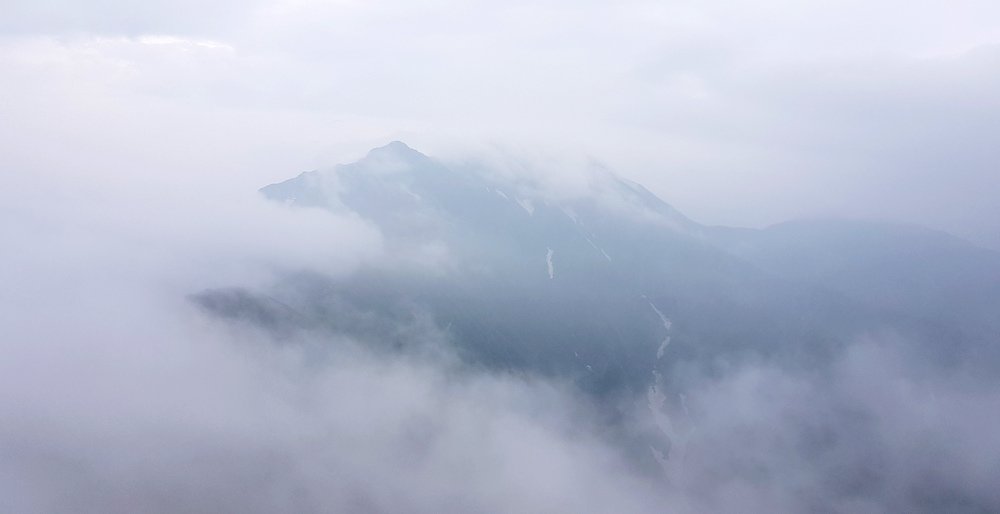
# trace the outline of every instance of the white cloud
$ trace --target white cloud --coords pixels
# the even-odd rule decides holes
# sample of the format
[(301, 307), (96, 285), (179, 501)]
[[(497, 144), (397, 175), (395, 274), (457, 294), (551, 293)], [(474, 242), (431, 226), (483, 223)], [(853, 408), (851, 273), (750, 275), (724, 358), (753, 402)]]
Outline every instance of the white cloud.
[[(49, 224), (17, 217), (0, 226), (0, 237), (18, 242), (18, 251), (0, 255), (4, 291), (0, 292), (0, 323), (5, 328), (0, 347), (0, 416), (7, 421), (0, 428), (0, 507), (15, 512), (205, 512), (452, 511), (536, 511), (569, 508), (580, 512), (655, 511), (658, 485), (632, 471), (616, 450), (593, 433), (585, 408), (566, 388), (542, 381), (470, 372), (443, 361), (408, 356), (378, 357), (342, 338), (328, 337), (279, 346), (252, 331), (237, 330), (201, 317), (180, 295), (208, 279), (234, 280), (231, 267), (275, 244), (275, 259), (302, 257), (281, 244), (300, 235), (260, 227), (261, 217), (244, 219), (247, 227), (227, 225), (228, 216), (208, 224), (223, 229), (214, 243), (190, 225), (161, 225), (155, 205), (123, 211), (152, 218), (113, 221), (92, 216)], [(309, 223), (311, 215), (298, 210), (296, 223), (284, 225), (337, 243), (339, 253), (357, 256), (366, 241), (329, 217)]]
[(1000, 501), (993, 485), (999, 477), (994, 465), (1000, 452), (1000, 440), (993, 430), (1000, 396), (995, 388), (966, 374), (965, 370), (929, 369), (911, 364), (912, 343), (891, 338), (861, 340), (835, 361), (829, 373), (790, 372), (771, 365), (749, 365), (689, 396), (695, 427), (691, 434), (682, 479), (683, 487), (712, 511), (744, 511), (800, 512), (818, 509), (833, 512), (895, 512), (988, 511)]

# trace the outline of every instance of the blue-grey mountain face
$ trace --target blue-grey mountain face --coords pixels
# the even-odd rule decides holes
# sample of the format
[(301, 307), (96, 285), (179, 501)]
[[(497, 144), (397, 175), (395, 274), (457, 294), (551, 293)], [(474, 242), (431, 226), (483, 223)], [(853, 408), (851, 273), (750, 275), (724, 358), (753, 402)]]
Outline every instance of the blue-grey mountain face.
[[(427, 339), (441, 339), (472, 365), (556, 377), (573, 382), (606, 409), (613, 429), (623, 404), (648, 404), (653, 434), (622, 435), (639, 460), (667, 469), (681, 461), (688, 445), (678, 431), (689, 415), (685, 395), (707, 381), (723, 379), (749, 363), (766, 363), (805, 377), (821, 391), (831, 366), (858, 339), (886, 334), (905, 342), (907, 358), (941, 376), (958, 367), (992, 378), (1000, 366), (1000, 256), (941, 233), (913, 227), (864, 222), (800, 221), (758, 230), (703, 226), (687, 218), (641, 186), (604, 171), (594, 172), (592, 194), (572, 197), (543, 193), (527, 184), (501, 179), (484, 165), (447, 165), (397, 142), (373, 150), (359, 162), (306, 173), (260, 190), (268, 199), (293, 205), (356, 213), (381, 228), (390, 251), (409, 257), (432, 249), (434, 269), (374, 264), (348, 277), (334, 279), (307, 272), (290, 273), (268, 290), (211, 290), (193, 297), (209, 313), (261, 326), (283, 340), (300, 332), (344, 334), (391, 351)], [(809, 442), (868, 437), (870, 428), (852, 405), (823, 405), (839, 419), (862, 420), (806, 437)], [(983, 504), (944, 489), (910, 505), (975, 512)], [(871, 470), (866, 461), (830, 477), (845, 494), (865, 495), (868, 489), (853, 478)], [(705, 465), (708, 476), (737, 472), (730, 463), (717, 468)], [(805, 455), (827, 443), (805, 443)]]
[[(383, 311), (394, 305), (420, 306), (471, 360), (493, 366), (572, 376), (591, 391), (644, 390), (654, 369), (664, 371), (673, 364), (698, 365), (698, 371), (755, 353), (774, 354), (806, 364), (822, 361), (825, 353), (844, 337), (867, 326), (867, 313), (842, 295), (818, 288), (797, 286), (774, 278), (712, 244), (705, 228), (687, 219), (645, 189), (605, 173), (599, 196), (558, 202), (490, 178), (487, 169), (452, 169), (397, 142), (375, 150), (358, 163), (310, 173), (261, 189), (268, 198), (297, 205), (354, 211), (377, 224), (402, 253), (427, 242), (439, 242), (446, 250), (450, 271), (425, 277), (374, 270), (348, 280), (326, 283), (325, 292), (315, 291), (323, 279), (301, 276), (298, 291), (311, 290), (306, 298), (285, 298), (300, 312), (317, 298), (334, 296), (352, 312), (351, 316), (393, 316)], [(323, 311), (307, 317), (336, 331), (352, 323), (347, 320), (334, 321), (345, 312), (342, 304), (335, 312)], [(349, 328), (358, 337), (367, 335)], [(660, 348), (669, 336), (669, 347)]]
[[(1000, 265), (998, 255), (945, 236), (915, 228), (863, 223), (800, 222), (759, 230), (708, 228), (689, 220), (646, 189), (605, 172), (596, 172), (597, 192), (591, 196), (559, 201), (499, 179), (486, 168), (448, 166), (396, 142), (371, 151), (362, 161), (328, 170), (309, 172), (260, 190), (270, 199), (295, 205), (353, 211), (377, 224), (400, 253), (431, 243), (444, 249), (447, 270), (426, 276), (372, 269), (347, 280), (332, 281), (316, 276), (290, 277), (281, 294), (298, 326), (344, 331), (363, 338), (371, 327), (356, 326), (354, 319), (393, 319), (414, 308), (422, 309), (472, 361), (495, 366), (570, 375), (591, 390), (643, 389), (654, 369), (669, 381), (682, 381), (686, 373), (715, 372), (745, 358), (772, 357), (801, 366), (821, 365), (840, 345), (866, 333), (889, 330), (901, 332), (928, 351), (942, 350), (953, 360), (982, 347), (983, 334), (996, 334)], [(975, 305), (954, 305), (958, 299)], [(659, 349), (669, 335), (669, 347)]]

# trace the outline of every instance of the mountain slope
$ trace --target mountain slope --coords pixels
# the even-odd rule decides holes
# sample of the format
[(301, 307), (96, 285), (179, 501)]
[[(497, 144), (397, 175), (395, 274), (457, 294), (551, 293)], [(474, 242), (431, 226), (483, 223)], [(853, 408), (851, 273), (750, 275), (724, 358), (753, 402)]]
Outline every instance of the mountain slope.
[(724, 229), (714, 232), (714, 240), (720, 247), (774, 275), (801, 283), (811, 284), (841, 293), (886, 316), (908, 316), (937, 331), (942, 339), (932, 350), (939, 361), (965, 361), (984, 365), (989, 371), (1000, 363), (1000, 254), (978, 247), (951, 235), (914, 226), (886, 223), (842, 220), (801, 220), (775, 225), (759, 231)]
[(260, 190), (267, 198), (294, 206), (353, 213), (371, 222), (383, 233), (387, 256), (341, 278), (304, 271), (284, 273), (269, 287), (216, 289), (193, 294), (194, 303), (228, 323), (249, 324), (270, 333), (277, 342), (337, 344), (343, 335), (385, 353), (456, 353), (462, 366), (549, 379), (574, 385), (601, 416), (599, 431), (634, 464), (668, 480), (714, 512), (712, 506), (734, 483), (761, 490), (784, 489), (803, 506), (789, 511), (855, 512), (858, 505), (894, 505), (884, 510), (915, 512), (986, 512), (994, 497), (962, 482), (960, 470), (968, 454), (953, 449), (983, 440), (976, 405), (994, 405), (1000, 350), (1000, 256), (944, 234), (913, 227), (866, 222), (797, 221), (760, 230), (704, 226), (690, 220), (644, 188), (603, 170), (586, 170), (590, 186), (583, 195), (549, 191), (524, 178), (510, 179), (482, 164), (445, 164), (397, 142), (375, 149), (358, 162), (309, 172)]
[[(484, 167), (452, 167), (396, 142), (373, 150), (357, 163), (311, 172), (261, 190), (270, 199), (295, 205), (352, 211), (378, 225), (395, 251), (405, 255), (431, 243), (444, 250), (441, 271), (423, 275), (374, 267), (347, 279), (333, 280), (316, 276), (290, 277), (274, 294), (301, 313), (299, 326), (346, 331), (361, 339), (375, 339), (361, 328), (379, 323), (326, 322), (345, 317), (344, 312), (397, 324), (404, 310), (423, 313), (472, 363), (572, 377), (585, 389), (601, 393), (645, 390), (652, 370), (679, 389), (699, 376), (716, 374), (744, 360), (767, 357), (796, 366), (821, 366), (839, 347), (864, 334), (892, 330), (933, 345), (933, 339), (955, 328), (904, 308), (887, 310), (853, 288), (837, 287), (836, 280), (812, 280), (794, 272), (796, 267), (773, 262), (778, 247), (767, 247), (777, 230), (739, 231), (737, 236), (696, 224), (644, 188), (602, 171), (595, 180), (598, 185), (592, 195), (558, 199), (500, 178)], [(815, 262), (815, 254), (787, 257)]]

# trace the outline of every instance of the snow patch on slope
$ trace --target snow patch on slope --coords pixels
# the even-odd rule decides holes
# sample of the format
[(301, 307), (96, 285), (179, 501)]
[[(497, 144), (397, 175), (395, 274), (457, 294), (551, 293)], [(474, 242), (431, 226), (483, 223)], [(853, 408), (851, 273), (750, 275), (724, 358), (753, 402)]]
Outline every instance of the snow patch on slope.
[(601, 253), (608, 262), (612, 262), (612, 260), (610, 256), (600, 247), (593, 242), (590, 238), (586, 237), (585, 238), (585, 239), (590, 245)]
[(523, 199), (519, 198), (515, 201), (530, 215), (533, 215), (535, 207), (530, 199)]
[(652, 302), (647, 300), (650, 306), (659, 317), (664, 327), (669, 332), (661, 343), (656, 354), (657, 359), (661, 359), (665, 351), (671, 340), (671, 336), (669, 334), (670, 329), (671, 331), (672, 324), (671, 320), (664, 315)]
[(561, 210), (567, 217), (571, 219), (574, 224), (579, 224), (578, 216), (572, 208), (568, 207), (563, 207)]

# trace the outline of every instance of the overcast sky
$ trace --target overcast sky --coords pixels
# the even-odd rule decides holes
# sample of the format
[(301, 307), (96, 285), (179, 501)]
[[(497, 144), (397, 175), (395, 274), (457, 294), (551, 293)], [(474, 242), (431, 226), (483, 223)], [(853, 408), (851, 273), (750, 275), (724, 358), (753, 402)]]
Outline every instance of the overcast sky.
[(485, 148), (593, 158), (644, 184), (696, 220), (712, 224), (759, 226), (796, 217), (830, 215), (897, 219), (945, 229), (1000, 249), (1000, 7), (994, 0), (922, 1), (560, 1), (505, 2), (260, 0), (255, 2), (2, 0), (0, 12), (0, 162), (19, 198), (65, 189), (143, 186), (250, 190), (307, 169), (355, 160), (369, 148), (398, 138), (427, 153), (449, 158)]

